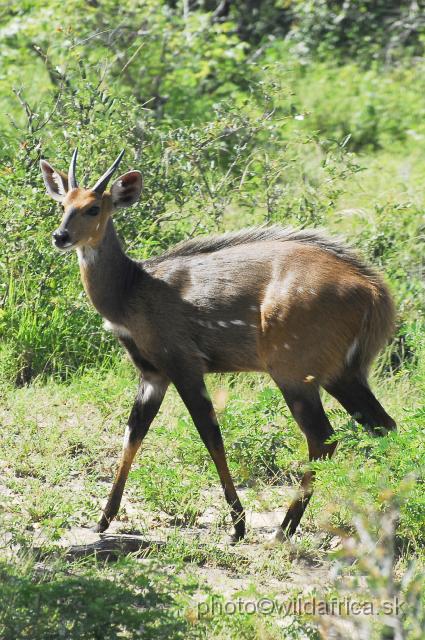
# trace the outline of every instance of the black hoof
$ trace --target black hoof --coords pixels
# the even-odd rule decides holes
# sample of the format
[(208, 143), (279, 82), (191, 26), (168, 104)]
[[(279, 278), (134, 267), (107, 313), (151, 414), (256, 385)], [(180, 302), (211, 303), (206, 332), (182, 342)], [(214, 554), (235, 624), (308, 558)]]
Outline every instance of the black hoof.
[(379, 438), (387, 436), (390, 432), (396, 431), (396, 427), (386, 428), (388, 427), (380, 426), (375, 426), (373, 427), (367, 427), (367, 431), (370, 435), (374, 437)]
[(104, 515), (103, 515), (99, 522), (92, 529), (93, 532), (98, 533), (102, 533), (108, 529), (110, 523)]
[(244, 539), (245, 535), (245, 528), (237, 528), (229, 537), (229, 542), (232, 546), (233, 545), (239, 542)]

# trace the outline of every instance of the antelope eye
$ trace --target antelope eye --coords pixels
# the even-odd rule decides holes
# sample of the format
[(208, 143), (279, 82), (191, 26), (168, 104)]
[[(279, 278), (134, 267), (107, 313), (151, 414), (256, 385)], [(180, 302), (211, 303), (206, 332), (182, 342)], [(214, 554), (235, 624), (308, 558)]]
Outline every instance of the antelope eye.
[(86, 215), (93, 216), (93, 217), (99, 214), (100, 210), (100, 207), (96, 206), (94, 206), (90, 208), (85, 212)]

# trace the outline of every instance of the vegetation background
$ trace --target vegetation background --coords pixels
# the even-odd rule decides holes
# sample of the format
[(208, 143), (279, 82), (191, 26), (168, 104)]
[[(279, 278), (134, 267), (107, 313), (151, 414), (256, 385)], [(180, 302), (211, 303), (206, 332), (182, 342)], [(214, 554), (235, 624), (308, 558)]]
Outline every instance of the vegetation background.
[[(425, 463), (424, 359), (425, 5), (420, 1), (316, 0), (220, 1), (216, 0), (14, 0), (0, 4), (0, 470), (0, 638), (88, 638), (423, 638), (424, 613)], [(187, 237), (267, 222), (322, 227), (346, 237), (363, 256), (386, 274), (398, 308), (396, 336), (375, 367), (373, 384), (388, 411), (398, 420), (399, 433), (372, 440), (328, 397), (324, 401), (337, 430), (338, 452), (333, 460), (318, 464), (318, 488), (298, 537), (280, 549), (264, 550), (262, 544), (269, 520), (251, 531), (246, 545), (233, 549), (223, 546), (226, 519), (216, 475), (179, 400), (171, 393), (131, 474), (117, 532), (141, 531), (148, 540), (165, 534), (164, 544), (120, 557), (112, 564), (98, 558), (73, 559), (57, 548), (69, 528), (86, 527), (96, 519), (108, 489), (137, 377), (83, 295), (75, 255), (58, 256), (49, 240), (60, 212), (45, 194), (38, 166), (42, 156), (64, 170), (78, 144), (80, 180), (88, 185), (125, 146), (125, 165), (143, 170), (145, 187), (141, 202), (115, 219), (130, 254), (144, 259)], [(208, 383), (217, 402), (232, 470), (249, 509), (257, 516), (282, 509), (305, 466), (306, 446), (278, 393), (265, 377), (212, 376)], [(398, 615), (351, 618), (284, 615), (280, 611), (201, 616), (198, 603), (267, 597), (288, 599), (307, 590), (322, 597), (347, 596), (361, 600), (399, 598), (406, 604)]]

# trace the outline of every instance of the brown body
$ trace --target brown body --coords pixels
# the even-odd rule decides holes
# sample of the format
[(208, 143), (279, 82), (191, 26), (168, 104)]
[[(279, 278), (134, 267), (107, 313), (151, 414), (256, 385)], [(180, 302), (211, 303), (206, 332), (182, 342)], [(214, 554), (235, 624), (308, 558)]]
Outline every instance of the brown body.
[[(303, 241), (303, 234), (272, 227), (233, 235), (241, 244), (232, 245), (232, 234), (228, 235), (229, 246), (214, 252), (211, 240), (207, 239), (211, 252), (196, 254), (196, 246), (202, 248), (202, 240), (187, 245), (188, 255), (184, 255), (184, 244), (174, 256), (172, 250), (163, 257), (140, 263), (126, 261), (123, 254), (111, 262), (112, 243), (120, 251), (116, 237), (105, 252), (105, 260), (81, 260), (81, 275), (86, 292), (101, 315), (116, 327), (116, 335), (130, 334), (142, 356), (160, 370), (167, 370), (170, 354), (185, 358), (189, 353), (192, 361), (202, 372), (265, 371), (296, 383), (313, 377), (320, 386), (338, 378), (352, 359), (365, 368), (383, 345), (391, 328), (393, 315), (391, 301), (384, 285), (377, 277), (361, 271), (361, 267), (346, 261), (310, 241)], [(105, 291), (98, 287), (98, 271), (103, 274)], [(250, 243), (249, 236), (256, 233), (260, 239)], [(111, 222), (107, 235), (114, 236)], [(268, 241), (267, 234), (281, 238)], [(371, 344), (371, 327), (375, 330)]]
[[(131, 172), (121, 177), (112, 187), (111, 194), (64, 186), (62, 198), (66, 214), (54, 239), (78, 251), (83, 285), (93, 304), (126, 349), (141, 374), (141, 382), (125, 435), (123, 456), (109, 500), (98, 526), (103, 532), (117, 512), (131, 462), (159, 408), (169, 383), (174, 383), (189, 411), (216, 465), (235, 526), (235, 539), (243, 538), (245, 530), (244, 513), (228, 470), (219, 427), (203, 381), (204, 374), (212, 372), (255, 371), (268, 372), (282, 391), (290, 409), (307, 438), (310, 460), (331, 455), (336, 445), (327, 441), (333, 432), (322, 406), (319, 391), (321, 386), (333, 394), (356, 419), (377, 434), (396, 427), (374, 396), (366, 383), (369, 365), (392, 332), (394, 311), (389, 292), (379, 276), (342, 245), (317, 232), (267, 227), (189, 241), (172, 249), (163, 256), (142, 262), (134, 262), (123, 251), (116, 235), (110, 214), (113, 208), (134, 202), (141, 189), (140, 173)], [(294, 532), (312, 493), (312, 472), (307, 472), (302, 480), (300, 497), (293, 502), (278, 534)], [(53, 170), (46, 162), (43, 171), (47, 188)], [(90, 221), (84, 214), (98, 205), (99, 211)], [(54, 172), (64, 182), (67, 176)]]

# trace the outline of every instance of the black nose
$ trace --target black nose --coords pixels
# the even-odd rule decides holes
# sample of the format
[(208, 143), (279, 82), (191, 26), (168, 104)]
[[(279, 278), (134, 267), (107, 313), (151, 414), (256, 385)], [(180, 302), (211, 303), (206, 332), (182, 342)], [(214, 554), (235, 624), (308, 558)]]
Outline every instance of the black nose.
[(70, 240), (69, 232), (67, 230), (63, 230), (57, 229), (52, 235), (53, 239), (57, 247), (62, 247), (67, 244)]

